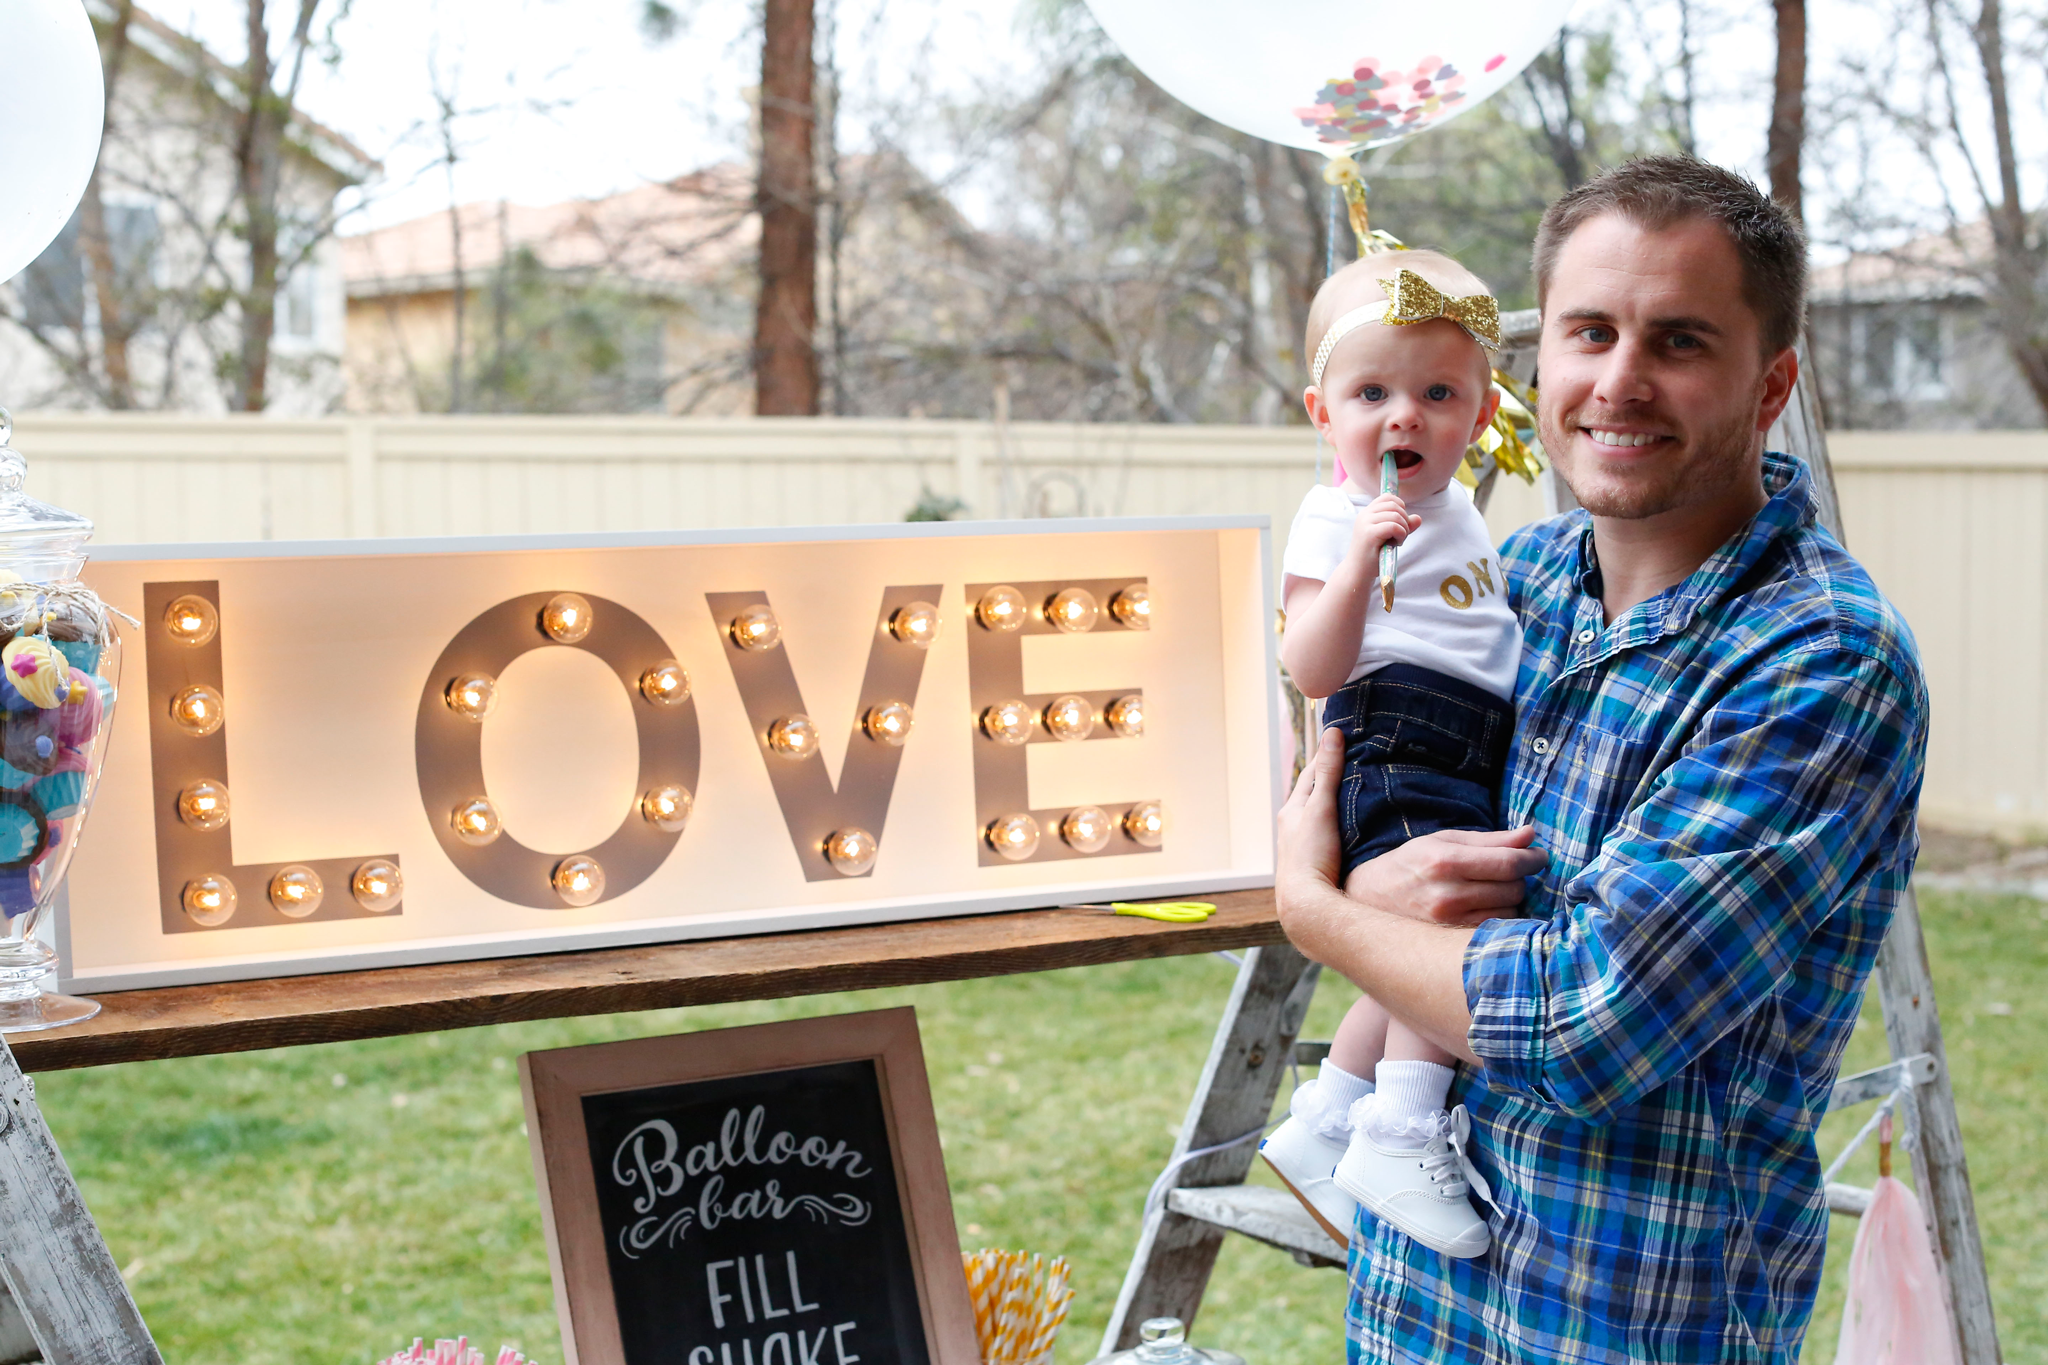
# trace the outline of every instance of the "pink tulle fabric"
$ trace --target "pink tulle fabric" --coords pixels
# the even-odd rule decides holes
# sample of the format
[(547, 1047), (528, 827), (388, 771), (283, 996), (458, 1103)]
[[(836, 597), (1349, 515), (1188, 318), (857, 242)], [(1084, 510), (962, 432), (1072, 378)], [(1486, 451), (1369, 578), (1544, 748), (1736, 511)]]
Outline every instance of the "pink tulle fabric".
[(1835, 1365), (1959, 1365), (1955, 1340), (1922, 1209), (1914, 1193), (1897, 1179), (1886, 1175), (1876, 1182), (1871, 1203), (1861, 1220), (1850, 1260), (1848, 1289)]

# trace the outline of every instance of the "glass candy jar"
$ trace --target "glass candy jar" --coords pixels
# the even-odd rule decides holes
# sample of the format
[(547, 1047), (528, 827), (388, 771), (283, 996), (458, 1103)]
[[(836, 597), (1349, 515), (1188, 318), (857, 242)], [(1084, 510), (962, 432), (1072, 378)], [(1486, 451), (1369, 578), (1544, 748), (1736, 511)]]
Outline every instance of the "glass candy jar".
[(45, 992), (43, 983), (56, 973), (56, 952), (36, 936), (60, 890), (102, 768), (116, 693), (120, 651), (108, 608), (79, 580), (93, 523), (32, 498), (24, 490), (26, 460), (10, 446), (11, 416), (0, 407), (0, 920), (0, 1032), (45, 1028), (89, 1018), (99, 1010), (98, 1002)]

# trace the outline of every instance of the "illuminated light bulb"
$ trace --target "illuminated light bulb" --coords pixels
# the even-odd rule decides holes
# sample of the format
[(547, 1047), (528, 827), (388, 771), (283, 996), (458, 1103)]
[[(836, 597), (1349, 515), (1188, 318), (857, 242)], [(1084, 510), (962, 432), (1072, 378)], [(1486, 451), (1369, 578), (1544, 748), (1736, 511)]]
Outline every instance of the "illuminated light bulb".
[(781, 627), (771, 608), (766, 603), (756, 603), (743, 608), (733, 619), (729, 626), (730, 635), (736, 645), (742, 649), (752, 651), (764, 651), (774, 648), (780, 643)]
[(1163, 807), (1157, 802), (1143, 802), (1130, 808), (1124, 816), (1122, 822), (1125, 834), (1136, 843), (1149, 848), (1159, 847), (1163, 843), (1164, 823)]
[(676, 706), (688, 699), (691, 693), (690, 681), (686, 671), (680, 663), (668, 658), (644, 671), (639, 681), (640, 692), (650, 702), (659, 706)]
[(1104, 711), (1104, 719), (1114, 733), (1120, 737), (1133, 738), (1143, 736), (1145, 720), (1143, 694), (1132, 694), (1117, 699)]
[(355, 899), (363, 908), (374, 913), (383, 913), (395, 907), (402, 899), (404, 887), (402, 874), (397, 864), (385, 859), (372, 859), (360, 864), (351, 877), (350, 888)]
[(809, 758), (818, 752), (819, 740), (814, 724), (807, 716), (799, 714), (778, 719), (770, 725), (767, 734), (769, 748), (784, 756), (799, 759)]
[(219, 690), (207, 685), (195, 684), (181, 690), (172, 697), (171, 716), (175, 723), (188, 734), (197, 737), (209, 736), (219, 730), (224, 722), (224, 702)]
[(493, 711), (497, 698), (495, 677), (482, 673), (469, 673), (457, 677), (450, 682), (444, 692), (445, 699), (451, 710), (469, 720), (480, 723)]
[(230, 800), (228, 788), (222, 783), (209, 779), (201, 779), (186, 786), (177, 796), (177, 811), (183, 823), (199, 831), (215, 831), (228, 824), (230, 817)]
[(990, 823), (985, 832), (988, 842), (1004, 858), (1011, 861), (1022, 861), (1031, 858), (1037, 850), (1041, 836), (1040, 828), (1034, 817), (1027, 813), (1018, 813), (1000, 817)]
[(184, 595), (173, 600), (166, 608), (164, 622), (168, 634), (179, 643), (195, 647), (208, 643), (216, 635), (219, 623), (217, 610), (211, 601), (197, 595)]
[(1045, 708), (1043, 723), (1047, 731), (1061, 741), (1079, 741), (1087, 739), (1094, 729), (1096, 718), (1094, 708), (1087, 700), (1078, 696), (1068, 695), (1057, 698)]
[(574, 907), (584, 907), (595, 903), (603, 896), (605, 887), (605, 873), (598, 861), (585, 854), (576, 854), (563, 859), (555, 868), (551, 878), (552, 885), (565, 904)]
[(1110, 609), (1112, 616), (1125, 627), (1136, 630), (1148, 630), (1151, 623), (1151, 607), (1148, 584), (1140, 582), (1128, 585), (1117, 593), (1111, 600)]
[(186, 883), (181, 897), (184, 910), (194, 922), (204, 927), (214, 927), (226, 922), (235, 912), (237, 905), (237, 892), (231, 880), (219, 874), (207, 874)]
[(826, 840), (823, 848), (827, 858), (835, 870), (846, 876), (860, 876), (871, 869), (877, 857), (878, 845), (873, 835), (861, 828), (846, 828), (833, 832)]
[(465, 844), (482, 847), (493, 842), (502, 834), (502, 824), (498, 813), (488, 798), (479, 796), (457, 805), (451, 813), (451, 824), (456, 837)]
[(593, 623), (593, 611), (588, 601), (576, 593), (561, 593), (551, 598), (543, 608), (539, 618), (541, 627), (548, 636), (560, 643), (572, 644), (582, 641), (589, 633)]
[(268, 896), (272, 905), (279, 913), (294, 919), (305, 918), (317, 911), (324, 897), (324, 882), (317, 872), (303, 865), (292, 865), (280, 869), (269, 882)]
[(901, 746), (906, 742), (914, 722), (912, 707), (899, 702), (889, 702), (868, 709), (863, 718), (863, 729), (872, 740), (894, 746)]
[(1079, 633), (1092, 630), (1100, 618), (1100, 608), (1094, 595), (1084, 588), (1070, 587), (1049, 598), (1043, 609), (1046, 619), (1059, 630), (1070, 633)]
[(889, 628), (892, 635), (899, 641), (927, 649), (939, 634), (941, 623), (938, 607), (924, 601), (914, 601), (899, 608), (890, 617)]
[(693, 810), (693, 796), (688, 788), (676, 784), (666, 784), (649, 789), (640, 799), (640, 810), (643, 817), (661, 831), (668, 833), (680, 832), (685, 828)]
[(1099, 852), (1109, 844), (1115, 829), (1115, 822), (1102, 808), (1084, 805), (1071, 811), (1062, 819), (1059, 829), (1062, 838), (1079, 853), (1092, 854)]
[(1014, 587), (1003, 585), (988, 589), (979, 600), (975, 609), (976, 618), (983, 627), (994, 631), (1011, 632), (1020, 629), (1025, 622), (1028, 604), (1022, 593)]
[(996, 703), (984, 710), (980, 719), (981, 728), (988, 737), (998, 743), (1012, 746), (1025, 744), (1029, 741), (1035, 721), (1033, 711), (1021, 701), (1011, 700)]

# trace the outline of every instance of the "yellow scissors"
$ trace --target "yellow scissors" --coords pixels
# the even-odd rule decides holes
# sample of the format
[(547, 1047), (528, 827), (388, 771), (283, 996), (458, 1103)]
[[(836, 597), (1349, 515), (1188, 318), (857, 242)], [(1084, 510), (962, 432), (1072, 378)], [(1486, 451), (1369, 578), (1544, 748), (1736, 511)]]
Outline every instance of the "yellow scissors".
[(1141, 917), (1169, 923), (1199, 923), (1205, 921), (1216, 912), (1217, 907), (1211, 903), (1193, 901), (1154, 903), (1121, 902), (1073, 904), (1060, 907), (1069, 910), (1105, 911), (1118, 915)]

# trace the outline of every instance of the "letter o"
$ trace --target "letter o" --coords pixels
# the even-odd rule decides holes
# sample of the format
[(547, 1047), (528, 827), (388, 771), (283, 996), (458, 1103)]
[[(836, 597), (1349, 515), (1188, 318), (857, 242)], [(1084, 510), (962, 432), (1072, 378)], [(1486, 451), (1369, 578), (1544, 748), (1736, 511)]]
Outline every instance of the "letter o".
[(1474, 596), (1470, 583), (1462, 576), (1453, 574), (1444, 579), (1440, 585), (1440, 594), (1445, 602), (1456, 609), (1467, 609), (1473, 604)]
[(648, 622), (618, 603), (589, 595), (594, 625), (575, 643), (560, 643), (544, 633), (539, 624), (541, 610), (561, 589), (525, 594), (493, 606), (465, 625), (446, 645), (423, 687), (416, 725), (415, 747), (418, 788), (431, 826), (444, 853), (471, 882), (498, 899), (541, 909), (566, 908), (552, 884), (552, 872), (565, 855), (544, 853), (523, 846), (508, 833), (483, 846), (467, 845), (455, 836), (449, 815), (459, 803), (487, 794), (481, 762), (482, 726), (453, 712), (443, 694), (450, 680), (468, 671), (498, 675), (515, 659), (535, 648), (579, 648), (596, 655), (610, 667), (631, 698), (638, 738), (639, 774), (635, 800), (612, 835), (587, 854), (603, 865), (606, 887), (599, 901), (612, 899), (642, 884), (660, 867), (683, 832), (664, 832), (639, 814), (637, 793), (669, 782), (697, 790), (701, 745), (694, 697), (676, 706), (655, 705), (642, 694), (638, 681), (646, 668), (676, 654)]

